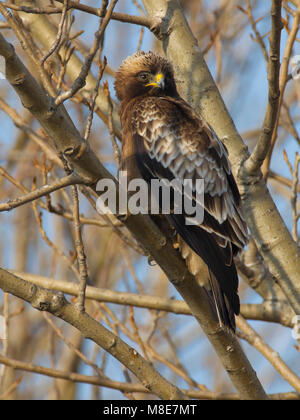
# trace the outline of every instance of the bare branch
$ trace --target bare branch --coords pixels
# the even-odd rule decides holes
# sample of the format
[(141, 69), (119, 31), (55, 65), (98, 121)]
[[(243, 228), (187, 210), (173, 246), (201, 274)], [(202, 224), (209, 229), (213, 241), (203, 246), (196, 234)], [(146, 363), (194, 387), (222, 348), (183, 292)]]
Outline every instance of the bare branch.
[[(84, 183), (81, 177), (73, 173), (55, 182), (51, 185), (46, 185), (29, 193), (25, 195), (12, 200), (10, 200), (6, 203), (0, 205), (0, 211), (8, 211), (12, 210), (12, 209), (33, 201), (46, 195), (50, 193), (58, 190), (67, 186), (78, 184)], [(5, 170), (0, 166), (0, 175), (5, 175)]]
[[(126, 226), (132, 233), (138, 241), (163, 269), (169, 279), (189, 305), (194, 315), (211, 342), (230, 377), (242, 398), (265, 399), (266, 395), (250, 364), (233, 334), (224, 329), (220, 328), (213, 315), (204, 290), (198, 285), (194, 277), (188, 272), (184, 261), (180, 258), (171, 241), (163, 237), (159, 229), (147, 215), (139, 215), (133, 216), (129, 215), (125, 222)], [(17, 86), (14, 81), (20, 70), (20, 63), (11, 49), (0, 35), (0, 53), (4, 55), (6, 59), (7, 75), (26, 107), (30, 99), (31, 110), (41, 123), (49, 135), (53, 137), (59, 150), (67, 156), (74, 168), (80, 175), (84, 174), (89, 180), (93, 179), (95, 181), (102, 176), (112, 179), (111, 175), (105, 170), (89, 149), (87, 144), (83, 143), (75, 128), (69, 119), (64, 122), (64, 116), (56, 109), (49, 114), (49, 100), (44, 97), (24, 67), (22, 67), (22, 73), (26, 75)], [(26, 83), (30, 83), (30, 96), (26, 88)], [(38, 99), (43, 106), (35, 107)], [(60, 120), (55, 120), (60, 114)], [(67, 132), (65, 126), (69, 126)]]
[(100, 46), (101, 40), (104, 34), (106, 28), (111, 18), (112, 13), (115, 6), (118, 0), (112, 0), (106, 13), (104, 19), (100, 21), (99, 29), (95, 34), (94, 42), (88, 55), (85, 60), (85, 62), (81, 69), (79, 76), (75, 80), (70, 90), (63, 93), (56, 98), (54, 103), (56, 108), (65, 101), (75, 95), (81, 88), (85, 86), (87, 76), (90, 70), (91, 65), (98, 50)]
[(0, 268), (0, 285), (1, 289), (18, 297), (28, 302), (36, 309), (42, 311), (47, 311), (69, 323), (79, 330), (85, 337), (89, 338), (103, 348), (122, 363), (139, 378), (145, 387), (155, 394), (164, 399), (186, 399), (181, 391), (167, 381), (147, 362), (133, 349), (120, 339), (84, 312), (79, 311), (75, 306), (67, 302), (62, 294), (56, 294), (37, 286), (34, 286), (30, 283), (17, 277)]
[(167, 56), (173, 62), (176, 78), (183, 81), (180, 85), (180, 92), (187, 100), (211, 125), (219, 137), (227, 147), (231, 164), (242, 198), (247, 223), (259, 251), (296, 313), (300, 313), (300, 285), (299, 281), (300, 263), (300, 252), (292, 238), (267, 189), (265, 183), (260, 176), (250, 176), (244, 168), (244, 163), (249, 156), (248, 150), (237, 131), (206, 64), (196, 41), (176, 0), (143, 0), (144, 5), (153, 23), (152, 29), (160, 38)]
[(241, 329), (242, 333), (241, 337), (246, 340), (265, 356), (269, 361), (272, 365), (291, 386), (299, 393), (300, 391), (300, 378), (286, 365), (277, 352), (274, 351), (271, 347), (266, 344), (263, 340), (247, 322), (240, 316), (237, 319), (237, 326)]
[[(283, 56), (280, 72), (279, 84), (280, 94), (278, 108), (278, 116), (280, 115), (281, 109), (283, 102), (285, 90), (287, 83), (289, 79), (288, 73), (288, 69), (293, 47), (299, 29), (300, 17), (300, 4), (298, 4), (297, 10), (294, 16), (292, 27), (287, 40)], [(267, 157), (264, 162), (263, 167), (263, 174), (267, 180), (268, 172), (269, 168), (274, 147), (276, 142), (277, 137), (277, 133), (279, 122), (277, 118), (272, 137)]]
[(43, 57), (41, 61), (41, 65), (43, 66), (45, 61), (55, 52), (55, 50), (59, 49), (61, 43), (63, 32), (63, 27), (64, 29), (67, 14), (68, 6), (68, 1), (70, 0), (64, 0), (64, 3), (62, 11), (61, 19), (59, 25), (58, 32), (56, 40), (50, 49)]
[(268, 54), (264, 41), (259, 32), (257, 28), (257, 21), (254, 20), (251, 4), (251, 0), (247, 0), (247, 12), (249, 20), (251, 24), (251, 26), (255, 34), (256, 40), (260, 46), (262, 51), (262, 53), (266, 62), (267, 64), (269, 60)]
[(75, 245), (79, 271), (80, 275), (80, 282), (79, 287), (78, 300), (77, 304), (80, 311), (83, 312), (85, 309), (85, 297), (86, 289), (88, 278), (88, 273), (86, 257), (82, 236), (80, 220), (79, 213), (79, 205), (78, 192), (77, 188), (74, 184), (72, 187), (73, 207), (73, 215), (75, 235)]
[[(138, 294), (125, 292), (118, 292), (107, 289), (102, 289), (98, 287), (87, 286), (86, 291), (86, 298), (100, 302), (107, 302), (122, 305), (129, 305), (134, 307), (145, 308), (154, 310), (186, 315), (193, 315), (187, 304), (183, 301), (142, 294)], [(290, 308), (283, 302), (270, 300), (259, 304), (241, 304), (241, 313), (244, 318), (255, 320), (276, 322), (292, 329), (294, 313), (288, 310)], [(60, 291), (73, 296), (78, 296), (78, 285), (66, 281), (51, 279), (51, 278), (29, 273), (19, 272), (12, 270), (7, 270), (11, 273), (39, 286), (52, 290)]]

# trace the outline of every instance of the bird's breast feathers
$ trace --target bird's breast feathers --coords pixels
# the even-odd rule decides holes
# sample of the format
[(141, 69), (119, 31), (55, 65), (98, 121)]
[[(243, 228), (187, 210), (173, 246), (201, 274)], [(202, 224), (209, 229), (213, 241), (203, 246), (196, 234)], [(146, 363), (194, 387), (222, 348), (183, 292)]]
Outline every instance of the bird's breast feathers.
[[(243, 247), (247, 240), (247, 230), (241, 211), (239, 194), (231, 172), (226, 149), (209, 125), (197, 115), (187, 103), (181, 99), (177, 99), (166, 97), (143, 97), (135, 100), (130, 108), (130, 112), (127, 118), (139, 166), (147, 165), (147, 170), (151, 172), (152, 178), (163, 178), (183, 180), (188, 179), (204, 179), (204, 208), (220, 225), (227, 221), (234, 231), (229, 236), (238, 247)], [(211, 232), (211, 223), (205, 224), (201, 226)], [(227, 231), (225, 235), (219, 232), (222, 237), (227, 237)], [(145, 155), (150, 159), (146, 164)]]

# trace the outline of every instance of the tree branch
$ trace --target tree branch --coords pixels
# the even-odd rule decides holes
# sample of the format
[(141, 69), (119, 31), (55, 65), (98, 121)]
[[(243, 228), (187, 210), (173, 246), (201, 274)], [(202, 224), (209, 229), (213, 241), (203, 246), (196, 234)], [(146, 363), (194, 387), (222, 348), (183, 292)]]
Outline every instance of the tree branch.
[[(26, 13), (35, 14), (55, 14), (62, 13), (63, 9), (64, 8), (60, 6), (56, 7), (42, 7), (44, 8), (29, 6), (25, 6), (8, 3), (3, 3), (3, 6), (12, 10)], [(111, 19), (121, 22), (125, 23), (129, 23), (141, 26), (150, 27), (150, 22), (148, 18), (140, 16), (136, 16), (130, 15), (123, 13), (119, 13), (113, 12)], [(71, 9), (79, 10), (86, 13), (96, 16), (100, 17), (104, 17), (103, 12), (101, 8), (95, 8), (87, 5), (76, 3), (70, 0), (68, 5), (67, 10), (73, 10)], [(64, 3), (64, 0), (55, 0), (60, 3)]]
[[(105, 378), (88, 376), (86, 375), (70, 372), (66, 372), (35, 365), (6, 357), (0, 355), (0, 363), (18, 370), (30, 372), (55, 378), (65, 379), (74, 382), (78, 382), (110, 388), (118, 390), (121, 392), (132, 393), (136, 392), (141, 393), (150, 393), (142, 384), (127, 383), (110, 380)], [(189, 390), (181, 390), (187, 397), (208, 400), (239, 400), (238, 394), (228, 393), (220, 393), (207, 391)], [(270, 400), (299, 400), (300, 396), (298, 394), (290, 392), (291, 393), (273, 394), (269, 395)]]
[(244, 163), (249, 156), (248, 150), (237, 131), (201, 53), (200, 49), (188, 25), (177, 0), (143, 0), (144, 7), (153, 23), (152, 29), (162, 40), (162, 44), (166, 54), (174, 66), (176, 77), (180, 81), (180, 92), (193, 107), (197, 111), (207, 120), (227, 147), (231, 164), (242, 198), (244, 210), (247, 222), (258, 249), (272, 274), (276, 279), (296, 313), (300, 314), (300, 284), (299, 280), (300, 264), (300, 252), (284, 223), (272, 199), (261, 175), (253, 176), (246, 171)]
[[(107, 302), (122, 305), (129, 305), (135, 307), (150, 309), (172, 313), (186, 315), (193, 315), (185, 301), (171, 299), (155, 296), (116, 291), (89, 286), (87, 286), (85, 298), (101, 302)], [(286, 303), (278, 301), (278, 302), (269, 300), (259, 304), (241, 304), (241, 313), (244, 318), (255, 320), (274, 322), (279, 323), (291, 329), (294, 325), (292, 321), (294, 314)], [(7, 270), (11, 273), (39, 286), (52, 290), (59, 291), (74, 296), (79, 296), (78, 286), (76, 284), (66, 281), (54, 279), (30, 273), (20, 272), (12, 270)]]
[(0, 268), (0, 288), (6, 292), (14, 295), (29, 303), (36, 309), (42, 311), (46, 311), (62, 319), (80, 331), (84, 337), (91, 339), (127, 367), (143, 384), (148, 389), (156, 395), (163, 399), (183, 399), (185, 398), (181, 391), (166, 380), (144, 359), (139, 355), (137, 351), (129, 346), (118, 337), (105, 328), (86, 313), (82, 312), (73, 305), (66, 301), (63, 294), (57, 294), (38, 286), (32, 284)]
[[(71, 185), (80, 184), (84, 183), (83, 179), (79, 176), (73, 173), (69, 175), (58, 180), (54, 182), (50, 185), (45, 185), (29, 193), (19, 197), (15, 199), (10, 200), (6, 203), (0, 204), (0, 212), (5, 211), (9, 211), (13, 209), (33, 201), (46, 195), (50, 193), (66, 187)], [(0, 175), (2, 175), (2, 169), (0, 166)]]
[(273, 350), (270, 346), (268, 346), (250, 325), (241, 317), (241, 316), (237, 318), (237, 326), (241, 329), (242, 333), (241, 337), (247, 341), (259, 351), (272, 365), (289, 384), (300, 394), (300, 379), (286, 364), (281, 358), (279, 354)]
[(268, 103), (262, 129), (258, 140), (253, 152), (245, 163), (245, 168), (249, 175), (256, 174), (265, 159), (270, 148), (272, 136), (277, 121), (279, 117), (278, 113), (279, 107), (279, 99), (280, 95), (279, 84), (280, 60), (280, 46), (282, 25), (281, 16), (282, 1), (272, 0), (271, 13), (271, 32), (269, 40), (270, 44), (270, 48), (268, 60)]
[[(129, 215), (124, 222), (137, 241), (141, 243), (150, 256), (159, 264), (169, 279), (188, 304), (191, 310), (216, 351), (222, 363), (233, 383), (236, 387), (241, 398), (246, 399), (265, 399), (266, 395), (255, 373), (236, 338), (230, 331), (220, 327), (213, 315), (205, 292), (198, 284), (195, 279), (188, 271), (185, 263), (173, 246), (172, 242), (163, 237), (161, 232), (149, 216), (140, 214), (135, 216)], [(111, 175), (102, 165), (90, 149), (88, 144), (83, 141), (69, 117), (59, 108), (55, 109), (51, 108), (51, 101), (45, 94), (15, 54), (11, 47), (0, 34), (0, 54), (6, 58), (6, 76), (20, 97), (23, 103), (35, 116), (55, 143), (57, 150), (65, 155), (77, 173), (89, 182), (94, 183), (101, 177), (113, 179)]]

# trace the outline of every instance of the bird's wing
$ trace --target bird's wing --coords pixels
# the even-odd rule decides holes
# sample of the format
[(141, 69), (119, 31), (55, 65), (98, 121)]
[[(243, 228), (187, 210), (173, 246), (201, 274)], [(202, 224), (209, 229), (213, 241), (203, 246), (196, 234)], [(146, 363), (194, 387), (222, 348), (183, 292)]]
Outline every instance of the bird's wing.
[[(182, 180), (187, 179), (204, 179), (204, 219), (200, 227), (212, 235), (219, 245), (225, 249), (231, 249), (231, 243), (234, 249), (243, 248), (247, 240), (247, 228), (242, 213), (239, 193), (231, 171), (225, 147), (210, 127), (182, 100), (175, 100), (171, 98), (149, 97), (139, 101), (132, 114), (132, 135), (136, 156), (137, 164), (144, 178), (162, 178)], [(176, 227), (186, 220), (177, 217)], [(179, 230), (184, 231), (184, 226)], [(228, 263), (231, 264), (231, 256)]]

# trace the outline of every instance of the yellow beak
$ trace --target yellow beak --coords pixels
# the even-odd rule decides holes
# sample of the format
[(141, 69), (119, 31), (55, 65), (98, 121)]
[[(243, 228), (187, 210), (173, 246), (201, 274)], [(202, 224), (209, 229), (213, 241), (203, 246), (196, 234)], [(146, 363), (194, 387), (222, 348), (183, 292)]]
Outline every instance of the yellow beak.
[(155, 81), (150, 83), (146, 84), (146, 86), (152, 86), (162, 88), (164, 88), (164, 78), (163, 74), (159, 73), (155, 76)]

